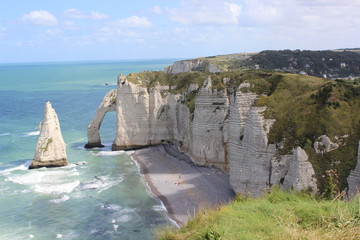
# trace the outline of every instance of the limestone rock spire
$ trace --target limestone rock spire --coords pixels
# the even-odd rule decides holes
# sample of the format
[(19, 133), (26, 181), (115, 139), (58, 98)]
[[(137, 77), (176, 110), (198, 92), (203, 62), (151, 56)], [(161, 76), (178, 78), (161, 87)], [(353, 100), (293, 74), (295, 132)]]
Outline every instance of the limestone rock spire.
[(66, 146), (64, 141), (62, 137), (60, 126), (57, 115), (55, 111), (52, 107), (50, 102), (46, 102), (45, 107), (44, 114), (44, 118), (40, 125), (40, 133), (37, 144), (36, 149), (32, 163), (29, 167), (29, 169), (44, 167), (59, 167), (68, 165), (67, 161), (66, 150)]

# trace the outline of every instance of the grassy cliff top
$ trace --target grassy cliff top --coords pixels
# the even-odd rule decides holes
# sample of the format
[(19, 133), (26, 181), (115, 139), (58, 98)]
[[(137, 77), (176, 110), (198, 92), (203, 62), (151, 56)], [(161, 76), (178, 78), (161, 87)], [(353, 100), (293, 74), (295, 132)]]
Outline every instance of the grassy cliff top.
[(298, 239), (341, 239), (354, 240), (360, 238), (360, 201), (359, 197), (350, 202), (336, 201), (328, 201), (320, 200), (303, 193), (286, 193), (275, 189), (269, 194), (257, 199), (250, 199), (239, 197), (234, 201), (228, 205), (221, 207), (215, 210), (200, 211), (193, 220), (189, 221), (186, 225), (179, 229), (174, 229), (168, 228), (157, 231), (157, 239), (162, 240), (187, 240), (204, 239), (208, 240), (267, 239), (281, 240)]

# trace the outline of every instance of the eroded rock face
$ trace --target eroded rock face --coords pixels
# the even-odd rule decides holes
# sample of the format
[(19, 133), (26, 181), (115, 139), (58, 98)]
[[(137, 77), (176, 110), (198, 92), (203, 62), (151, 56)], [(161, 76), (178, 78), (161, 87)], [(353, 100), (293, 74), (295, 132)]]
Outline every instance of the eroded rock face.
[(116, 105), (116, 136), (112, 146), (112, 150), (124, 150), (142, 147), (150, 144), (150, 137), (149, 104), (149, 94), (146, 88), (134, 84), (128, 81), (124, 75), (119, 75), (118, 79), (118, 83)]
[(317, 192), (317, 187), (314, 170), (311, 164), (308, 160), (308, 157), (305, 151), (302, 148), (298, 147), (293, 150), (293, 154), (290, 159), (289, 164), (288, 171), (284, 178), (283, 187), (286, 189), (293, 189), (296, 191), (306, 190), (310, 190), (313, 192)]
[[(305, 153), (302, 149), (295, 149), (292, 154), (275, 159), (276, 148), (275, 144), (269, 144), (267, 136), (274, 121), (263, 117), (264, 107), (256, 107), (254, 103), (258, 96), (254, 93), (248, 92), (250, 84), (244, 82), (234, 91), (212, 89), (212, 82), (210, 76), (200, 88), (195, 84), (191, 84), (185, 92), (181, 95), (170, 94), (164, 87), (159, 85), (149, 88), (134, 84), (128, 81), (124, 75), (119, 75), (115, 108), (117, 116), (116, 135), (112, 148), (114, 150), (124, 150), (133, 149), (170, 142), (175, 144), (197, 164), (208, 166), (216, 166), (225, 170), (229, 170), (231, 185), (236, 192), (243, 193), (253, 196), (259, 196), (273, 185), (280, 185), (287, 189), (293, 188), (299, 190), (311, 188), (316, 191), (317, 187), (313, 177), (314, 173)], [(186, 94), (197, 92), (195, 99), (195, 107), (192, 114), (187, 104), (188, 100)], [(222, 81), (229, 81), (229, 78)]]
[(40, 125), (40, 134), (38, 140), (34, 157), (32, 163), (29, 167), (29, 169), (44, 167), (59, 167), (68, 165), (67, 161), (66, 150), (66, 146), (64, 141), (62, 137), (60, 126), (57, 115), (55, 111), (52, 107), (50, 101), (45, 104), (44, 118)]
[(270, 172), (271, 162), (276, 150), (275, 145), (268, 144), (267, 134), (264, 127), (265, 123), (263, 116), (260, 114), (266, 109), (258, 107), (251, 107), (249, 111), (248, 116), (245, 123), (243, 135), (240, 136), (241, 143), (233, 148), (237, 150), (238, 154), (231, 159), (230, 168), (230, 182), (235, 192), (239, 192), (253, 196), (259, 196), (270, 188)]
[(194, 117), (192, 127), (192, 144), (190, 156), (192, 157), (195, 163), (202, 165), (213, 165), (221, 168), (226, 169), (227, 161), (225, 154), (225, 150), (227, 141), (227, 116), (229, 108), (229, 101), (225, 91), (221, 91), (213, 90), (211, 80), (209, 77), (204, 83), (203, 87), (200, 88), (196, 96), (195, 103)]
[(104, 97), (102, 102), (98, 108), (97, 109), (95, 115), (93, 119), (88, 126), (87, 137), (88, 135), (88, 142), (85, 146), (85, 148), (104, 147), (101, 143), (101, 140), (99, 132), (101, 125), (106, 113), (110, 111), (116, 111), (116, 105), (117, 89), (113, 89), (108, 92)]
[(360, 194), (360, 140), (359, 142), (358, 155), (357, 164), (354, 170), (351, 171), (349, 177), (347, 178), (348, 186), (348, 196), (351, 198), (355, 196), (356, 194)]
[(165, 141), (170, 141), (174, 139), (174, 134), (176, 134), (176, 129), (177, 121), (176, 108), (179, 95), (175, 95), (167, 94), (163, 96), (161, 93), (162, 86), (158, 86), (150, 89), (136, 85), (128, 81), (124, 75), (119, 75), (118, 84), (116, 106), (117, 121), (116, 132), (116, 136), (112, 146), (112, 150), (124, 150), (140, 148), (146, 146), (160, 144)]

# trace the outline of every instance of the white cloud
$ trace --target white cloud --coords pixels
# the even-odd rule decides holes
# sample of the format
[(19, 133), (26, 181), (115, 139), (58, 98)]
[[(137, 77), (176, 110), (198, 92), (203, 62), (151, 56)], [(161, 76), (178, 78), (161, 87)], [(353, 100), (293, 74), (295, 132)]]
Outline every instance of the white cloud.
[(182, 0), (179, 8), (168, 8), (167, 11), (169, 16), (171, 20), (187, 25), (211, 24), (220, 25), (231, 25), (238, 24), (242, 8), (241, 6), (229, 0), (222, 1), (216, 0), (196, 1), (198, 0)]
[(261, 1), (254, 0), (252, 1), (247, 1), (246, 8), (247, 6), (247, 10), (246, 14), (253, 20), (260, 23), (264, 23), (271, 24), (275, 21), (280, 19), (282, 15), (282, 7), (285, 5), (279, 6), (277, 6), (277, 5), (270, 2), (266, 2), (265, 4), (261, 3)]
[(84, 12), (74, 8), (69, 9), (65, 10), (64, 15), (64, 17), (68, 18), (79, 19), (84, 19), (101, 20), (108, 19), (109, 17), (109, 16), (103, 13), (100, 13), (96, 11), (92, 11), (89, 13)]
[(116, 23), (117, 26), (127, 28), (147, 28), (152, 26), (153, 24), (145, 17), (132, 16), (127, 18), (118, 20)]
[(47, 11), (43, 10), (36, 10), (22, 16), (21, 20), (26, 23), (34, 24), (39, 25), (52, 26), (56, 26), (58, 23), (57, 18)]
[(155, 6), (151, 8), (148, 10), (152, 13), (157, 14), (162, 14), (164, 12), (161, 7), (157, 6)]

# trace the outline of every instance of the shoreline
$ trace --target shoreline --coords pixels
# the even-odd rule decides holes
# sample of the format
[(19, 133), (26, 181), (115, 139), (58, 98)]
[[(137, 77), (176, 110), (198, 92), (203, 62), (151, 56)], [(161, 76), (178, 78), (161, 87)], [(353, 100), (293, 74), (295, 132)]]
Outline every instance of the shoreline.
[(138, 165), (140, 169), (140, 173), (148, 186), (151, 194), (156, 198), (158, 198), (166, 208), (168, 217), (179, 226), (183, 225), (190, 219), (194, 217), (199, 210), (204, 209), (213, 208), (231, 201), (235, 195), (229, 183), (229, 177), (227, 173), (218, 169), (198, 166), (191, 162), (190, 158), (184, 154), (180, 153), (174, 145), (169, 144), (165, 145), (151, 146), (143, 149), (135, 150), (131, 157)]

